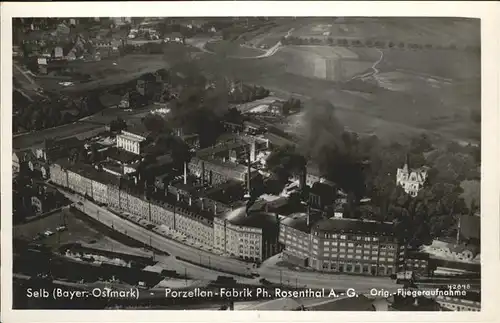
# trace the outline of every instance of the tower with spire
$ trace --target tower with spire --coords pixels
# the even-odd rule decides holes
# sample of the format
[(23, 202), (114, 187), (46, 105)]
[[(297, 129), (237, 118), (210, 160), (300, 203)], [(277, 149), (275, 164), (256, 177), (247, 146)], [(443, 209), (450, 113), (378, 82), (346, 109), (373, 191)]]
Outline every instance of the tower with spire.
[(403, 167), (397, 169), (396, 180), (396, 184), (402, 187), (408, 195), (415, 197), (425, 184), (426, 178), (427, 180), (428, 167), (424, 166), (416, 169), (412, 169), (410, 165), (410, 159), (409, 154), (407, 154), (405, 163)]

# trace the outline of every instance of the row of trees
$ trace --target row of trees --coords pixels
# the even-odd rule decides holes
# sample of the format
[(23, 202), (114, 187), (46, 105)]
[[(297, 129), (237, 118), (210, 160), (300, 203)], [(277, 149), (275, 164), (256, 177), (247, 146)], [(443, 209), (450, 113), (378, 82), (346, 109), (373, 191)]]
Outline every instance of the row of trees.
[(462, 46), (458, 46), (455, 44), (443, 45), (445, 44), (425, 44), (375, 40), (366, 40), (339, 38), (328, 38), (310, 37), (310, 38), (290, 36), (290, 37), (282, 37), (281, 43), (285, 45), (318, 45), (341, 46), (363, 47), (376, 48), (415, 49), (421, 50), (442, 49), (455, 50), (460, 49), (470, 51), (476, 51), (480, 48), (470, 45)]
[(242, 103), (251, 102), (269, 96), (270, 92), (269, 90), (261, 86), (255, 86), (242, 85), (240, 86), (235, 86), (233, 90), (229, 94), (229, 103)]
[[(323, 152), (327, 155), (321, 170), (326, 178), (331, 180), (348, 195), (348, 202), (344, 207), (344, 216), (382, 221), (394, 221), (398, 227), (399, 237), (414, 246), (429, 242), (433, 237), (447, 236), (454, 237), (456, 233), (456, 220), (459, 215), (472, 213), (478, 210), (478, 194), (467, 199), (461, 186), (464, 181), (478, 181), (479, 177), (480, 155), (479, 148), (472, 146), (463, 146), (453, 143), (444, 148), (437, 148), (433, 146), (430, 138), (424, 135), (415, 138), (407, 145), (381, 143), (376, 136), (359, 138), (355, 133), (343, 132), (337, 146)], [(268, 159), (268, 167), (283, 184), (290, 175), (302, 166), (306, 159), (297, 148), (289, 146), (274, 151)], [(396, 185), (396, 170), (405, 163), (408, 154), (411, 168), (417, 168), (424, 165), (430, 166), (428, 182), (415, 198), (410, 197), (402, 188)], [(359, 203), (359, 199), (364, 196), (370, 197), (372, 201), (368, 204)]]
[(98, 93), (92, 93), (75, 100), (64, 97), (59, 99), (55, 98), (45, 99), (33, 102), (24, 100), (18, 96), (14, 96), (14, 108), (18, 113), (13, 117), (13, 129), (14, 133), (24, 131), (40, 130), (57, 126), (69, 123), (81, 118), (101, 111), (104, 107), (100, 102)]

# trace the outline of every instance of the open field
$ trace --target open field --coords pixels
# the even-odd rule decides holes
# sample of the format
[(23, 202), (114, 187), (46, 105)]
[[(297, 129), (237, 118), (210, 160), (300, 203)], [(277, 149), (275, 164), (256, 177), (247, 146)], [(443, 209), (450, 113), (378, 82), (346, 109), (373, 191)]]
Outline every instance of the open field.
[(397, 42), (410, 42), (438, 45), (460, 44), (478, 46), (479, 44), (479, 21), (471, 24), (471, 20), (452, 18), (439, 18), (439, 20), (427, 18), (418, 18), (414, 19), (398, 18), (312, 18), (307, 22), (298, 27), (293, 31), (293, 36), (304, 38), (321, 38), (325, 39), (329, 37), (335, 38), (356, 39), (376, 39)]
[[(314, 109), (314, 100), (328, 100), (335, 108), (335, 115), (346, 128), (360, 133), (375, 134), (383, 139), (402, 140), (423, 132), (448, 140), (477, 143), (480, 139), (480, 126), (472, 121), (471, 114), (480, 111), (480, 54), (471, 51), (449, 50), (413, 50), (361, 48), (353, 47), (338, 49), (328, 46), (284, 46), (272, 56), (257, 60), (218, 60), (214, 56), (200, 61), (207, 70), (226, 72), (246, 82), (263, 85), (281, 97), (294, 96), (304, 101), (307, 108)], [(477, 21), (462, 19), (386, 19), (374, 18), (361, 21), (355, 18), (338, 19), (326, 18), (311, 18), (303, 20), (284, 20), (266, 34), (247, 41), (255, 45), (274, 36), (273, 45), (291, 29), (291, 36), (302, 37), (322, 36), (326, 32), (330, 32), (329, 37), (362, 37), (369, 39), (376, 36), (383, 40), (437, 44), (457, 43), (475, 46), (479, 45), (479, 25)], [(327, 68), (336, 69), (325, 62), (335, 56), (344, 57), (340, 77), (328, 77)], [(294, 116), (292, 129), (299, 131), (300, 116)]]
[(38, 78), (37, 80), (43, 88), (49, 91), (59, 91), (68, 94), (75, 92), (83, 92), (97, 89), (112, 85), (125, 83), (136, 78), (145, 73), (153, 72), (161, 68), (169, 68), (162, 54), (138, 55), (134, 54), (115, 58), (92, 62), (84, 62), (80, 61), (70, 62), (69, 66), (75, 69), (75, 72), (90, 74), (93, 81), (82, 83), (76, 83), (72, 86), (66, 87), (59, 85), (57, 80)]
[[(383, 60), (377, 65), (377, 81), (372, 77), (351, 82), (339, 82), (303, 76), (299, 73), (289, 73), (291, 51), (286, 46), (272, 56), (257, 60), (221, 60), (214, 55), (206, 56), (198, 62), (208, 71), (227, 73), (246, 82), (263, 85), (281, 97), (295, 96), (307, 102), (312, 99), (329, 101), (337, 108), (335, 113), (342, 123), (350, 130), (362, 133), (376, 134), (383, 139), (402, 140), (423, 132), (453, 140), (478, 142), (480, 135), (480, 127), (471, 121), (470, 112), (480, 110), (480, 86), (478, 80), (480, 70), (478, 54), (460, 51), (421, 51), (383, 50)], [(374, 62), (380, 58), (380, 52), (374, 49), (364, 48), (350, 48), (362, 61)], [(361, 73), (370, 72), (371, 68), (366, 64), (358, 68)], [(305, 105), (314, 108), (314, 104), (309, 103)]]
[(254, 48), (247, 46), (242, 45), (235, 42), (225, 41), (224, 39), (219, 41), (209, 42), (205, 45), (205, 49), (216, 54), (228, 57), (243, 58), (251, 57), (255, 57), (263, 54), (265, 51)]
[(290, 29), (292, 29), (295, 23), (292, 19), (286, 18), (288, 19), (280, 19), (277, 25), (270, 28), (266, 28), (266, 32), (257, 35), (251, 39), (247, 38), (247, 42), (253, 46), (258, 47), (264, 46), (268, 48), (274, 46), (278, 42), (285, 36), (287, 35)]
[(308, 77), (339, 81), (347, 80), (358, 74), (362, 73), (369, 69), (378, 58), (374, 54), (367, 60), (363, 59), (367, 57), (365, 54), (361, 60), (355, 51), (343, 47), (325, 46), (285, 46), (277, 55), (287, 61), (286, 71), (290, 73)]

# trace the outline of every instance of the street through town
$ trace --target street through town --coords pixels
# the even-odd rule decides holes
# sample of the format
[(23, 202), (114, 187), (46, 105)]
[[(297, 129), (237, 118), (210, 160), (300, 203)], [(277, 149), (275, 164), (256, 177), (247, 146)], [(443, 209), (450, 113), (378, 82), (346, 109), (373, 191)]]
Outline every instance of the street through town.
[[(345, 290), (349, 288), (353, 288), (360, 292), (366, 293), (372, 288), (394, 290), (398, 287), (394, 282), (387, 278), (329, 274), (313, 272), (296, 271), (264, 263), (257, 271), (261, 277), (254, 279), (241, 277), (236, 275), (250, 275), (252, 271), (251, 265), (239, 260), (218, 255), (186, 245), (182, 243), (169, 239), (125, 219), (113, 213), (108, 210), (80, 197), (62, 190), (63, 194), (75, 203), (76, 207), (89, 216), (115, 230), (125, 234), (154, 248), (168, 253), (175, 257), (179, 257), (194, 263), (193, 264), (177, 260), (181, 268), (185, 268), (187, 274), (192, 278), (205, 280), (211, 278), (215, 279), (219, 275), (227, 275), (224, 271), (234, 273), (239, 283), (256, 283), (260, 278), (264, 278), (270, 282), (277, 283), (292, 287), (323, 288), (332, 288), (338, 290)], [(166, 261), (166, 257), (159, 256), (160, 262), (171, 263), (172, 259)], [(195, 265), (200, 264), (211, 269)]]

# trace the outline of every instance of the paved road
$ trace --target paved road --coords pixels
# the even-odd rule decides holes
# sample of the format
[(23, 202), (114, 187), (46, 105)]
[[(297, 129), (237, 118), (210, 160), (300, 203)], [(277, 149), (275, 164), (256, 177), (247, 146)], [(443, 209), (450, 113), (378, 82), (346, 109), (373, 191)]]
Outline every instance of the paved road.
[[(238, 260), (221, 256), (168, 239), (120, 217), (115, 214), (88, 201), (82, 201), (81, 210), (89, 216), (114, 229), (146, 243), (157, 249), (167, 252), (174, 256), (190, 260), (196, 264), (192, 264), (179, 261), (180, 266), (187, 268), (188, 275), (198, 277), (202, 279), (213, 279), (220, 274), (216, 270), (224, 270), (240, 274), (249, 274), (251, 270), (248, 264)], [(260, 276), (272, 282), (287, 284), (293, 287), (307, 286), (309, 288), (332, 288), (340, 290), (351, 288), (359, 289), (365, 292), (371, 288), (397, 288), (396, 284), (387, 278), (324, 274), (313, 272), (300, 272), (270, 265), (258, 269)], [(63, 191), (66, 196), (75, 202), (81, 201), (79, 197)], [(248, 283), (257, 281), (259, 279), (239, 279), (240, 282)], [(211, 269), (201, 268), (195, 263), (200, 263), (200, 256), (202, 265), (210, 265)]]
[(280, 283), (294, 287), (321, 288), (331, 288), (337, 290), (345, 290), (353, 287), (357, 292), (367, 293), (371, 288), (391, 290), (395, 290), (399, 287), (397, 284), (388, 278), (376, 277), (370, 277), (350, 275), (346, 275), (324, 274), (316, 272), (301, 272), (283, 268), (271, 266), (271, 267), (259, 268), (259, 274), (271, 282)]
[[(253, 59), (264, 58), (269, 57), (277, 53), (282, 46), (281, 41), (278, 41), (275, 45), (268, 49), (261, 55), (244, 57), (234, 56), (228, 56), (228, 58), (239, 59)], [(202, 39), (196, 38), (194, 39), (190, 39), (186, 40), (186, 43), (201, 50), (206, 53), (215, 54), (215, 53), (207, 49), (205, 45), (208, 43), (213, 42), (220, 41), (217, 39)], [(287, 32), (287, 38), (293, 30), (293, 28)]]
[(250, 274), (250, 270), (246, 268), (249, 265), (236, 259), (223, 257), (203, 250), (199, 250), (173, 240), (168, 239), (122, 218), (115, 214), (105, 209), (100, 207), (89, 201), (82, 201), (74, 195), (64, 192), (64, 194), (74, 202), (82, 202), (83, 206), (75, 205), (89, 216), (118, 231), (126, 234), (137, 240), (142, 241), (154, 248), (167, 252), (177, 257), (181, 257), (195, 263), (199, 263), (201, 258), (201, 263), (207, 266), (210, 261), (210, 266), (216, 269), (224, 270), (240, 274)]

